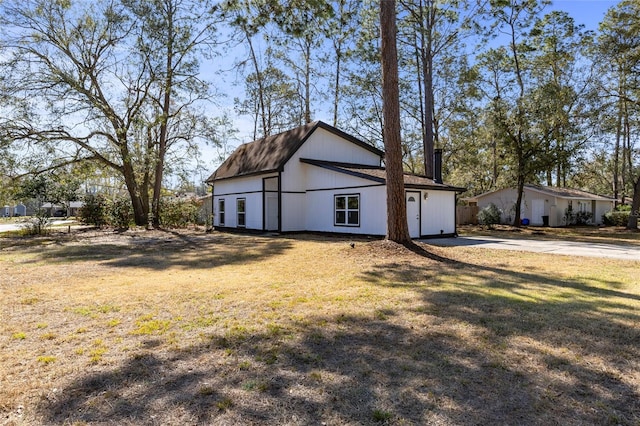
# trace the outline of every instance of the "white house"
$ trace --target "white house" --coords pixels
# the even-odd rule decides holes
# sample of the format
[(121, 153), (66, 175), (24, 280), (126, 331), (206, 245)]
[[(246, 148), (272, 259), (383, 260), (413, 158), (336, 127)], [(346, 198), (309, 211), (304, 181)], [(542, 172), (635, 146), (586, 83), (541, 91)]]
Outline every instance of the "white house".
[[(614, 208), (614, 199), (575, 189), (548, 187), (532, 185), (524, 185), (523, 198), (521, 208), (521, 218), (528, 219), (531, 225), (540, 225), (547, 224), (553, 227), (570, 225), (573, 217), (574, 223), (576, 215), (581, 214), (585, 218), (590, 217), (590, 223), (595, 225), (602, 224), (602, 215)], [(512, 223), (515, 211), (515, 206), (517, 199), (517, 190), (513, 188), (500, 189), (466, 199), (471, 204), (475, 204), (481, 209), (492, 203), (502, 211), (502, 223)]]
[[(281, 232), (309, 232), (386, 235), (386, 173), (382, 165), (384, 152), (320, 121), (316, 121), (286, 132), (261, 139), (240, 146), (206, 181), (211, 186), (215, 229), (239, 229)], [(405, 174), (405, 185), (409, 231), (412, 238), (431, 236), (453, 236), (456, 232), (455, 209), (457, 193), (464, 190), (421, 176)]]

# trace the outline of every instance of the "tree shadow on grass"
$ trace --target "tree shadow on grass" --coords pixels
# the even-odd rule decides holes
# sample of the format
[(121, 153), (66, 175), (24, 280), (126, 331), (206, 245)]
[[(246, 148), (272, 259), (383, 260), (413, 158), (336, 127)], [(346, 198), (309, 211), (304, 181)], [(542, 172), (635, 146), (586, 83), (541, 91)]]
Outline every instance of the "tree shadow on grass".
[[(640, 384), (637, 372), (640, 355), (639, 317), (624, 302), (637, 300), (636, 295), (590, 286), (576, 280), (560, 280), (531, 273), (479, 267), (458, 262), (427, 271), (418, 263), (382, 264), (362, 276), (374, 286), (398, 286), (414, 294), (417, 302), (354, 314), (347, 309), (337, 315), (315, 315), (296, 320), (284, 320), (277, 326), (253, 333), (243, 329), (209, 332), (200, 345), (170, 350), (166, 344), (148, 344), (118, 364), (87, 373), (65, 386), (58, 400), (41, 402), (38, 410), (45, 424), (65, 424), (77, 422), (123, 424), (460, 424), (558, 424), (569, 425), (602, 424), (636, 425), (640, 419)], [(448, 285), (452, 280), (469, 274), (477, 278)], [(572, 290), (565, 298), (558, 289)]]
[[(396, 264), (391, 268), (382, 265), (364, 273), (365, 279), (382, 286), (404, 286), (417, 292), (423, 303), (419, 311), (436, 315), (440, 321), (465, 325), (482, 331), (490, 353), (501, 354), (498, 359), (503, 368), (528, 378), (535, 386), (528, 391), (538, 404), (545, 401), (550, 403), (541, 405), (554, 414), (544, 422), (567, 424), (637, 424), (640, 419), (640, 377), (636, 372), (640, 355), (640, 315), (634, 307), (640, 296), (614, 289), (623, 287), (622, 283), (601, 281), (597, 287), (575, 279), (560, 279), (529, 272), (516, 272), (506, 269), (456, 262), (432, 271), (414, 264)], [(522, 370), (508, 353), (536, 360), (536, 375)], [(473, 276), (472, 281), (463, 278)]]
[(108, 238), (82, 241), (78, 244), (58, 244), (43, 250), (38, 248), (38, 256), (47, 262), (58, 263), (97, 261), (114, 268), (147, 268), (153, 270), (162, 270), (174, 267), (180, 267), (186, 269), (208, 269), (231, 264), (242, 264), (282, 254), (292, 246), (291, 240), (261, 237), (257, 235), (249, 236), (236, 236), (220, 233), (208, 235), (192, 235), (188, 236), (178, 232), (156, 231), (153, 236), (137, 235), (115, 238)]

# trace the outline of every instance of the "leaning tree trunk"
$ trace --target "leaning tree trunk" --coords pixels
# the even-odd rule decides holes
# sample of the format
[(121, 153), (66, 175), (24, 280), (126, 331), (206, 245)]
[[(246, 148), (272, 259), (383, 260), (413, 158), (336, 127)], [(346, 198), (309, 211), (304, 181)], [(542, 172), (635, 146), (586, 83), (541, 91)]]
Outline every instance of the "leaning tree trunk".
[(398, 78), (398, 68), (396, 38), (396, 7), (395, 0), (380, 0), (381, 50), (383, 110), (384, 122), (383, 135), (386, 154), (385, 159), (387, 174), (386, 184), (387, 188), (387, 239), (404, 244), (411, 242), (408, 230), (405, 199), (400, 129), (399, 95)]

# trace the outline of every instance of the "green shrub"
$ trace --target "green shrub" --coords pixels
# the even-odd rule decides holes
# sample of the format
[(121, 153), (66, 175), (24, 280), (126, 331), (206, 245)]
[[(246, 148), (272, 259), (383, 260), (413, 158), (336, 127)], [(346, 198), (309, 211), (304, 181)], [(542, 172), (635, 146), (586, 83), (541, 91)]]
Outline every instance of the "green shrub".
[(186, 199), (182, 198), (175, 198), (171, 199), (165, 199), (161, 200), (160, 209), (160, 214), (161, 224), (167, 227), (182, 228), (186, 227), (190, 224), (194, 224), (198, 222), (200, 208), (202, 203), (194, 198), (190, 198)]
[(573, 211), (572, 207), (570, 205), (565, 211), (563, 221), (564, 219), (564, 225), (568, 226), (573, 225), (576, 223), (576, 215)]
[(593, 216), (592, 212), (577, 212), (575, 216), (575, 221), (576, 225), (586, 225), (591, 224)]
[(479, 211), (477, 217), (478, 221), (481, 225), (485, 225), (491, 227), (496, 224), (499, 224), (501, 219), (501, 212), (495, 204), (491, 203)]
[(627, 226), (629, 219), (630, 213), (631, 213), (630, 209), (622, 211), (616, 210), (610, 211), (605, 213), (602, 218), (605, 225), (612, 226)]
[(35, 215), (21, 224), (22, 232), (26, 235), (40, 235), (47, 234), (51, 226), (51, 220), (48, 216), (44, 210), (38, 210)]
[(99, 228), (103, 226), (107, 223), (106, 213), (107, 209), (107, 199), (102, 195), (87, 194), (84, 198), (84, 203), (79, 212), (80, 221), (85, 224), (93, 225)]
[(114, 227), (120, 229), (128, 229), (131, 223), (133, 208), (132, 210), (131, 200), (127, 197), (118, 197), (108, 204), (107, 211), (107, 219), (109, 224)]

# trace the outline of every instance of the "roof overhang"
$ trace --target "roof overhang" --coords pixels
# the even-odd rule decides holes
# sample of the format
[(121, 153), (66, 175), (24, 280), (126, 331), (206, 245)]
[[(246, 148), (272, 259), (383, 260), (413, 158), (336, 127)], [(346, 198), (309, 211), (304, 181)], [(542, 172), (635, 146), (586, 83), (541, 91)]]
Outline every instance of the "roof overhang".
[[(301, 158), (300, 162), (336, 172), (376, 182), (382, 184), (386, 184), (386, 177), (378, 176), (371, 174), (374, 172), (386, 172), (385, 167), (358, 164), (331, 162), (327, 161)], [(413, 177), (423, 179), (424, 177), (404, 173), (405, 180), (404, 185), (405, 189), (418, 189), (455, 192), (460, 193), (465, 192), (466, 188), (450, 186), (449, 185), (436, 183), (430, 184), (407, 183), (406, 179)], [(369, 169), (372, 173), (366, 173)]]

